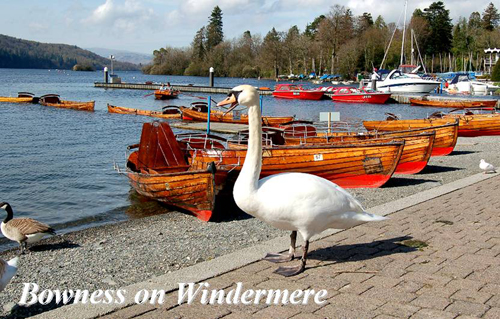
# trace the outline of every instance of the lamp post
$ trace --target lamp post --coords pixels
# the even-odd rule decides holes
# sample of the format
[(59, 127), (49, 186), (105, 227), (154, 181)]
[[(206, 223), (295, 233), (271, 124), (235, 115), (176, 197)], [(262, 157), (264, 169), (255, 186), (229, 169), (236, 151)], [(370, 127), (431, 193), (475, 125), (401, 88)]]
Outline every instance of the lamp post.
[(110, 55), (111, 65), (111, 74), (114, 74), (113, 67), (113, 60), (115, 59), (114, 55)]

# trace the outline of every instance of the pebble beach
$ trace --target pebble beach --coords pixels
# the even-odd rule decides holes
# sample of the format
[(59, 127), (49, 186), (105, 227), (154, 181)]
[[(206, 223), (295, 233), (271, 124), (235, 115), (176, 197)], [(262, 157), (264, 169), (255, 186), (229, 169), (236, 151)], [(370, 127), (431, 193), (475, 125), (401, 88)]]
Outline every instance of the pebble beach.
[[(42, 289), (87, 289), (91, 291), (98, 289), (114, 289), (142, 281), (238, 250), (286, 234), (282, 231), (273, 228), (256, 219), (244, 214), (235, 208), (224, 210), (219, 221), (206, 223), (184, 213), (174, 212), (90, 228), (45, 239), (32, 247), (31, 252), (21, 257), (17, 274), (6, 289), (0, 294), (1, 316), (16, 318), (27, 317), (54, 308), (55, 304), (21, 307), (17, 305), (22, 295), (23, 283), (36, 282)], [(497, 166), (500, 164), (500, 138), (494, 137), (460, 138), (453, 153), (445, 157), (433, 157), (423, 172), (415, 175), (396, 175), (383, 187), (376, 189), (348, 189), (366, 208), (373, 207), (464, 178), (481, 172), (478, 166), (481, 158)], [(18, 254), (18, 246), (0, 253), (2, 259), (8, 260)]]

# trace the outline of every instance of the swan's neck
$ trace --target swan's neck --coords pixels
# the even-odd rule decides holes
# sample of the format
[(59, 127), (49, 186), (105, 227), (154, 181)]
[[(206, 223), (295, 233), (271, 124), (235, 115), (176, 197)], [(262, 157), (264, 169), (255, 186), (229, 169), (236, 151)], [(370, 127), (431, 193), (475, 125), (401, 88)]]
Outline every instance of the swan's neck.
[(261, 139), (262, 133), (261, 112), (258, 103), (253, 107), (249, 107), (248, 111), (249, 129), (248, 148), (244, 163), (238, 178), (236, 187), (244, 187), (244, 190), (252, 192), (256, 191), (258, 187), (258, 182), (262, 165), (262, 143)]

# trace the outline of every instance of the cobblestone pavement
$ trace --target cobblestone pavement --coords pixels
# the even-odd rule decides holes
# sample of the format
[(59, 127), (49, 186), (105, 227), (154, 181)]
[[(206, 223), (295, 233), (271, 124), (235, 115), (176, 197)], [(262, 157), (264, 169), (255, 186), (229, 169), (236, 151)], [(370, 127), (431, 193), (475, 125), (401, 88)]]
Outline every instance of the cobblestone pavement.
[(162, 305), (134, 305), (110, 314), (103, 318), (244, 318), (248, 317), (271, 318), (500, 318), (500, 177), (495, 177), (392, 214), (387, 221), (362, 225), (311, 243), (309, 259), (304, 273), (288, 279), (273, 273), (277, 265), (264, 261), (259, 261), (214, 278), (207, 280), (211, 289), (233, 290), (238, 282), (242, 282), (245, 289), (287, 289), (291, 291), (298, 289), (324, 289), (328, 291), (327, 302), (321, 306), (311, 301), (308, 305), (267, 305), (264, 301), (257, 305), (202, 305), (199, 297), (191, 304), (177, 305), (178, 291), (170, 292)]

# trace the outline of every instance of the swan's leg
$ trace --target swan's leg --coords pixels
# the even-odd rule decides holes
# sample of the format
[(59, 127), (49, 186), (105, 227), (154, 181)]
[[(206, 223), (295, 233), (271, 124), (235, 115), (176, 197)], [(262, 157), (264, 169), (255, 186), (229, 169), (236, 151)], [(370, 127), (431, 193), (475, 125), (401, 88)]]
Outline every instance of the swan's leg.
[(20, 242), (20, 252), (21, 256), (23, 254), (25, 254), (26, 250), (27, 243), (25, 242)]
[(290, 236), (291, 242), (289, 250), (290, 251), (286, 254), (276, 254), (268, 253), (264, 259), (264, 260), (276, 263), (290, 262), (289, 261), (293, 260), (295, 252), (296, 241), (297, 235), (297, 231), (292, 231), (291, 235)]
[(299, 265), (295, 266), (288, 266), (280, 267), (274, 272), (283, 276), (287, 277), (296, 275), (304, 271), (306, 263), (307, 254), (308, 252), (309, 242), (310, 241), (306, 240), (303, 247), (303, 254)]

